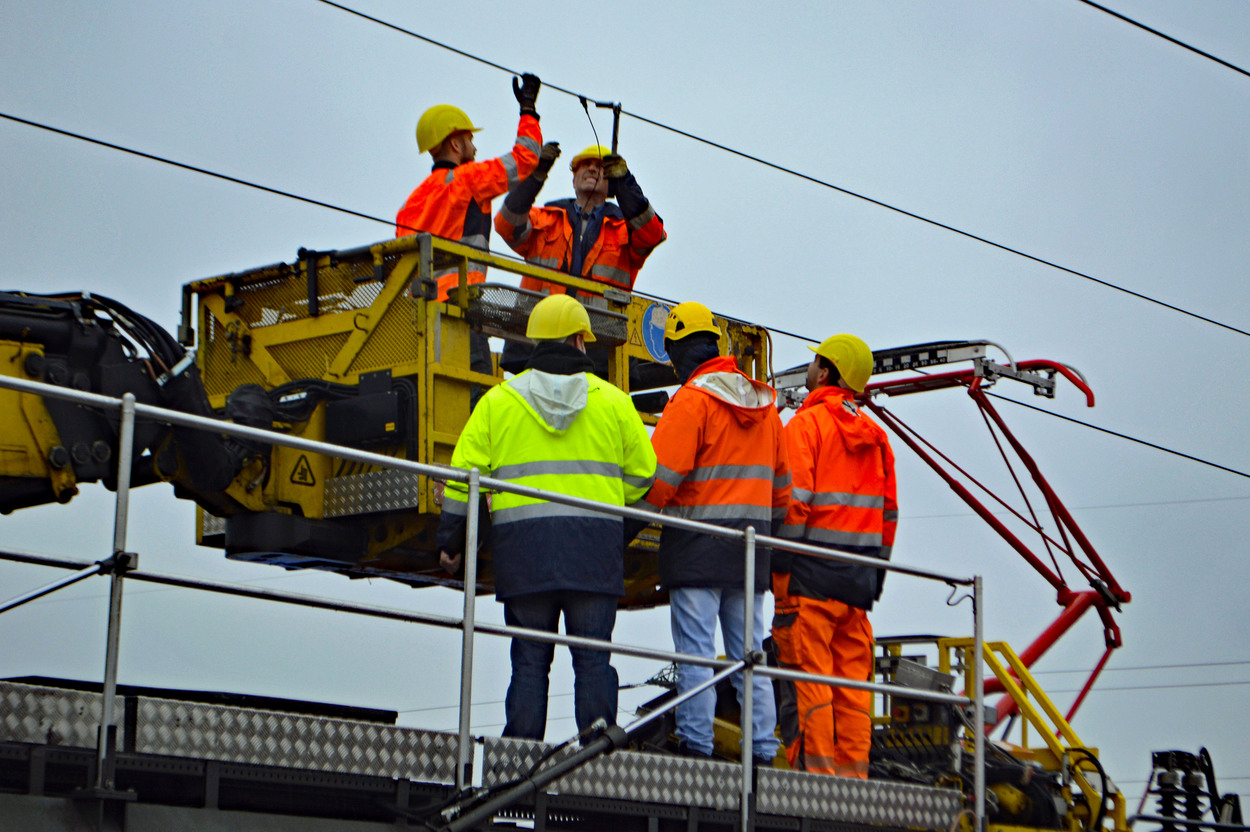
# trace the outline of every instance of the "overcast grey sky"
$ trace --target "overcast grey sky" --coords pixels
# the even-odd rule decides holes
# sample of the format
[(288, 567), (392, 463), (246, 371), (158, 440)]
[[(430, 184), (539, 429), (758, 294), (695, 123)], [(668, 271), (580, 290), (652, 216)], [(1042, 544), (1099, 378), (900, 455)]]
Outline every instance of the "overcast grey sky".
[[(351, 0), (354, 8), (500, 64), (847, 189), (1244, 330), (1250, 329), (1250, 240), (1244, 230), (1250, 194), (1250, 79), (1074, 0), (833, 2), (779, 4), (638, 2), (616, 7)], [(621, 122), (621, 149), (670, 232), (643, 272), (637, 288), (815, 338), (851, 330), (878, 348), (939, 339), (990, 338), (1021, 358), (1049, 358), (1079, 367), (1099, 398), (1092, 411), (1068, 384), (1052, 402), (1000, 383), (995, 392), (1249, 473), (1245, 427), (1248, 338), (631, 118)], [(312, 0), (0, 3), (0, 111), (388, 219), (428, 169), (412, 138), (417, 115), (432, 103), (457, 103), (485, 130), (477, 136), (482, 157), (507, 150), (517, 110), (505, 73)], [(1074, 724), (1135, 801), (1154, 749), (1210, 747), (1225, 789), (1250, 793), (1250, 756), (1243, 719), (1250, 673), (1244, 601), (1250, 481), (1004, 402), (999, 409), (1039, 461), (1132, 599), (1121, 618), (1125, 643)], [(292, 258), (298, 248), (352, 247), (390, 236), (381, 225), (0, 120), (0, 288), (35, 291), (88, 290), (114, 297), (173, 330), (184, 282)], [(302, 697), (402, 710), (404, 724), (452, 728), (455, 702), (456, 634), (135, 586), (127, 593), (122, 681)], [(1058, 613), (1052, 591), (901, 446), (899, 561), (986, 575), (988, 635), (1023, 649)], [(460, 595), (235, 564), (193, 544), (193, 508), (158, 485), (136, 493), (132, 544), (146, 568), (454, 614)], [(101, 676), (105, 585), (96, 580), (0, 617), (0, 675), (41, 674), (93, 679)], [(1107, 0), (1117, 10), (1241, 67), (1250, 67), (1250, 6), (1241, 0)], [(73, 502), (0, 518), (0, 546), (93, 559), (110, 547), (111, 496), (94, 486)], [(954, 390), (895, 400), (887, 406), (992, 482), (1003, 483), (991, 443), (966, 397)], [(968, 632), (967, 608), (946, 609), (944, 591), (893, 577), (874, 620), (878, 634)], [(595, 140), (577, 99), (545, 88), (538, 101), (544, 135), (572, 153)], [(1091, 617), (1038, 666), (1047, 672), (1092, 667), (1102, 650), (1100, 627)], [(506, 682), (504, 645), (479, 647), (477, 702), (498, 702)], [(621, 615), (618, 640), (668, 646), (667, 611)], [(572, 733), (571, 674), (558, 654), (550, 739)], [(52, 580), (50, 570), (0, 564), (0, 597)], [(802, 341), (777, 339), (777, 367), (806, 361)], [(475, 727), (497, 732), (503, 708), (494, 703), (475, 710)], [(622, 681), (642, 681), (658, 668), (620, 661)], [(1050, 673), (1040, 677), (1057, 692), (1079, 687), (1079, 676)], [(567, 196), (571, 186), (558, 165), (542, 196)], [(610, 135), (610, 117), (594, 114), (600, 140)], [(485, 600), (478, 614), (498, 621), (498, 604)]]

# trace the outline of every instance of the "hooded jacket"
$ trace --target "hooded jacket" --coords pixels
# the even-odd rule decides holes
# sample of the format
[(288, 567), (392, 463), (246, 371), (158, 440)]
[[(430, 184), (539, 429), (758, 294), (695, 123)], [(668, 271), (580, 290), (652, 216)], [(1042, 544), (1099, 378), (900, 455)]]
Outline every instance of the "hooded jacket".
[[(892, 550), (898, 518), (893, 453), (884, 430), (857, 406), (849, 390), (823, 385), (809, 395), (784, 430), (793, 476), (792, 504), (778, 536), (889, 560)], [(835, 562), (804, 555), (778, 552), (773, 559), (773, 571), (790, 573), (789, 593), (819, 600), (833, 599), (869, 611), (880, 596), (886, 571), (863, 566)]]
[[(530, 369), (488, 391), (473, 410), (458, 441), (450, 464), (461, 469), (479, 468), (481, 475), (621, 506), (641, 500), (653, 481), (655, 458), (644, 427), (628, 395), (587, 372), (559, 373)], [(623, 525), (620, 517), (500, 491), (492, 497), (492, 546), (497, 596), (501, 599), (554, 590), (575, 590), (623, 596)], [(445, 492), (437, 541), (440, 549), (451, 553), (463, 552), (467, 507), (467, 485), (449, 482)], [(577, 367), (577, 362), (550, 361), (549, 366)]]
[[(760, 534), (769, 533), (785, 516), (791, 488), (783, 428), (775, 408), (776, 394), (772, 388), (741, 373), (734, 357), (717, 357), (702, 363), (668, 403), (651, 439), (658, 458), (655, 482), (640, 508), (741, 530), (753, 525)], [(743, 543), (665, 527), (660, 542), (660, 576), (663, 587), (742, 587), (745, 576)], [(769, 572), (769, 551), (761, 547), (756, 554), (755, 584), (758, 592), (766, 590)]]

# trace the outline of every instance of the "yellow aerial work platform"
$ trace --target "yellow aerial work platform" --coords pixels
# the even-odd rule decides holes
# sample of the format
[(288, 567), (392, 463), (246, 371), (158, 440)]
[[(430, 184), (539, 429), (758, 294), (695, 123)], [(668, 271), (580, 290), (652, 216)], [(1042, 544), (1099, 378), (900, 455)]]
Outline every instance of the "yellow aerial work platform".
[[(266, 428), (269, 417), (239, 404), (260, 386), (277, 402), (272, 425), (300, 437), (356, 447), (422, 463), (447, 464), (470, 411), (471, 389), (501, 383), (503, 373), (483, 374), (469, 370), (470, 331), (522, 342), (528, 313), (543, 294), (517, 288), (522, 274), (570, 287), (589, 310), (598, 348), (608, 350), (608, 381), (634, 395), (644, 422), (653, 423), (677, 380), (663, 353), (663, 326), (668, 304), (423, 234), (344, 251), (300, 252), (299, 260), (193, 282), (185, 287), (181, 340), (188, 344), (198, 332), (197, 361), (213, 409)], [(458, 583), (439, 568), (434, 545), (440, 497), (439, 485), (412, 473), (343, 463), (321, 455), (277, 447), (260, 450), (224, 492), (231, 510), (214, 517), (200, 509), (197, 536), (202, 545), (225, 548), (229, 557), (299, 568), (327, 569), (354, 577), (385, 576), (415, 585)], [(769, 340), (765, 328), (719, 317), (724, 347), (754, 379), (767, 380)], [(654, 538), (644, 534), (626, 555), (627, 606), (646, 606), (664, 602), (658, 588)], [(435, 301), (434, 271), (459, 266), (461, 279), (448, 302)], [(491, 592), (494, 572), (487, 552), (479, 569), (479, 591)], [(487, 268), (487, 283), (467, 285), (469, 261)]]

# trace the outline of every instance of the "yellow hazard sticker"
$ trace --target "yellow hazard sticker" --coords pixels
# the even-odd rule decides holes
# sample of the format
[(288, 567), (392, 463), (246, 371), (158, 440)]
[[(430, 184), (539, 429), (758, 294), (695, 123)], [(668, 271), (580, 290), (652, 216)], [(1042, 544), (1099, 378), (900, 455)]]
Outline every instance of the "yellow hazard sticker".
[(294, 484), (304, 486), (315, 486), (316, 482), (310, 463), (306, 455), (301, 454), (294, 468), (290, 477), (290, 481)]

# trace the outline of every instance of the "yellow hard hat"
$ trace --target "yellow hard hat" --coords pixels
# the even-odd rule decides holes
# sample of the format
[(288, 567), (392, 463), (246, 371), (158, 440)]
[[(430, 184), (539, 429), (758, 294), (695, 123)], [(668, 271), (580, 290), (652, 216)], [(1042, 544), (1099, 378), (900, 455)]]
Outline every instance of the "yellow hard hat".
[(850, 334), (838, 334), (825, 339), (818, 347), (808, 347), (814, 352), (830, 361), (848, 386), (856, 392), (862, 393), (873, 371), (873, 355), (867, 344), (859, 338)]
[(670, 311), (665, 324), (665, 340), (679, 341), (692, 334), (699, 332), (706, 332), (714, 334), (719, 338), (722, 334), (715, 322), (711, 311), (705, 306), (697, 302), (685, 302), (679, 304)]
[(452, 105), (440, 104), (427, 109), (419, 119), (416, 129), (416, 137), (420, 153), (424, 153), (438, 146), (453, 133), (462, 131), (477, 132), (481, 129), (474, 126), (468, 116), (460, 109)]
[(601, 159), (606, 156), (611, 155), (612, 151), (607, 147), (600, 145), (592, 145), (587, 147), (572, 158), (569, 169), (575, 171), (577, 167), (581, 162), (593, 159)]
[(526, 336), (537, 341), (561, 340), (580, 333), (588, 343), (596, 340), (591, 328), (588, 314), (584, 306), (574, 298), (566, 294), (555, 294), (547, 297), (537, 303), (531, 312), (528, 320)]

